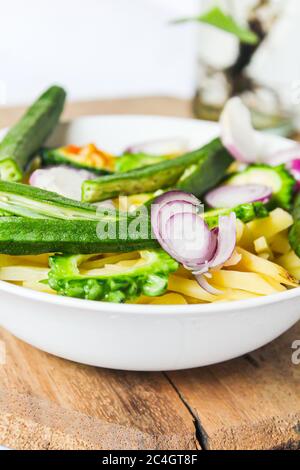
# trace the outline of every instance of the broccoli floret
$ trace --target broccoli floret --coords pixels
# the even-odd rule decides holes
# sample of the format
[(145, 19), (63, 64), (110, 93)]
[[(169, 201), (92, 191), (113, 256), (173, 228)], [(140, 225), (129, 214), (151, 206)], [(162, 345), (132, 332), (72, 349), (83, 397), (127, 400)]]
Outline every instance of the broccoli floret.
[(268, 216), (269, 212), (265, 205), (259, 201), (254, 203), (249, 203), (243, 204), (233, 208), (228, 208), (212, 210), (205, 212), (204, 217), (206, 222), (210, 228), (214, 228), (218, 226), (220, 216), (226, 216), (233, 212), (235, 213), (238, 219), (245, 223), (249, 222), (257, 218), (263, 218)]
[(273, 193), (272, 199), (270, 203), (270, 208), (278, 206), (286, 210), (290, 210), (296, 182), (292, 175), (287, 171), (284, 165), (273, 167), (268, 165), (258, 164), (256, 165), (251, 165), (245, 170), (234, 175), (227, 180), (226, 184), (233, 185), (256, 184), (262, 184), (271, 188)]
[(80, 273), (79, 266), (96, 255), (55, 255), (50, 258), (50, 269), (48, 277), (48, 282), (51, 288), (60, 294), (65, 296), (91, 300), (100, 300), (108, 302), (122, 303), (136, 298), (141, 295), (150, 296), (159, 296), (165, 293), (168, 285), (168, 277), (170, 273), (175, 272), (178, 268), (178, 263), (162, 250), (140, 251), (141, 258), (137, 264), (131, 267), (117, 265), (114, 269), (105, 268), (102, 274), (100, 268), (97, 273), (88, 272)]

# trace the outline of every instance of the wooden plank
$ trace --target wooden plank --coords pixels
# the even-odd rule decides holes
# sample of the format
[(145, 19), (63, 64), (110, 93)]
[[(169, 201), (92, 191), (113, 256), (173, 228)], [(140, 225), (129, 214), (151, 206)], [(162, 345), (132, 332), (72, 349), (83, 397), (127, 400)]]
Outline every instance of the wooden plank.
[(160, 373), (135, 373), (112, 371), (80, 365), (60, 359), (37, 350), (18, 340), (4, 330), (0, 330), (0, 339), (4, 342), (6, 350), (6, 361), (0, 368), (0, 442), (8, 447), (18, 449), (196, 449), (195, 429), (192, 417), (167, 379)]
[[(196, 449), (198, 445), (196, 439), (193, 418), (168, 380), (160, 373), (144, 374), (110, 371), (79, 365), (50, 356), (27, 345), (1, 330), (0, 337), (5, 344), (7, 357), (5, 365), (0, 365), (0, 443), (16, 449), (185, 449)], [(69, 104), (64, 114), (64, 119), (89, 114), (111, 114), (115, 113), (177, 115), (189, 115), (189, 103), (180, 100), (164, 98), (152, 99), (136, 99), (110, 100)], [(9, 109), (0, 108), (0, 127), (11, 125), (24, 111), (23, 107)]]
[[(197, 445), (192, 415), (197, 421), (200, 441), (209, 449), (295, 448), (300, 446), (300, 367), (291, 363), (291, 343), (300, 338), (299, 325), (277, 341), (259, 351), (240, 359), (212, 367), (168, 374), (169, 381), (161, 374), (145, 374), (108, 371), (78, 365), (58, 359), (38, 351), (17, 340), (6, 332), (1, 332), (7, 351), (7, 363), (0, 367), (0, 442), (14, 448), (29, 449), (58, 449), (62, 448), (89, 449), (128, 449), (132, 448), (149, 449), (195, 449)], [(67, 108), (64, 119), (86, 114), (137, 113), (185, 116), (190, 116), (190, 105), (186, 101), (164, 98), (146, 98), (71, 104)], [(19, 108), (11, 110), (0, 109), (0, 127), (14, 122), (24, 109)]]
[(188, 405), (198, 421), (198, 425), (201, 430), (203, 446), (208, 449), (266, 449), (283, 448), (287, 449), (300, 448), (300, 366), (292, 363), (292, 345), (296, 340), (300, 340), (300, 323), (273, 343), (251, 354), (239, 359), (211, 367), (187, 371), (168, 373), (169, 377), (183, 399)]

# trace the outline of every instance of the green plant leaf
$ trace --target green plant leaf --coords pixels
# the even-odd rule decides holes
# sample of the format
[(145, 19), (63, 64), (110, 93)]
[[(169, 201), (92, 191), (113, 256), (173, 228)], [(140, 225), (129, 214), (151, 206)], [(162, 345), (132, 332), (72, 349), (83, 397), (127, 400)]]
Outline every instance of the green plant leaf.
[(194, 21), (210, 25), (227, 32), (237, 37), (241, 42), (256, 45), (259, 39), (257, 35), (248, 28), (238, 25), (233, 17), (225, 13), (218, 7), (214, 7), (214, 8), (203, 14), (199, 16), (195, 17), (185, 18), (177, 20), (173, 23), (177, 24)]

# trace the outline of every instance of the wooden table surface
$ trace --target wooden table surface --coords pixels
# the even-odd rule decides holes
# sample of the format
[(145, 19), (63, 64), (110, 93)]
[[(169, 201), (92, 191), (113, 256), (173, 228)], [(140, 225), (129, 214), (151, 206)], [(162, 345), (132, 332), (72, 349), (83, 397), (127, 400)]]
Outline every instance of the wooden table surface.
[[(0, 443), (15, 449), (173, 449), (300, 449), (300, 366), (292, 363), (292, 344), (300, 338), (299, 324), (272, 344), (244, 357), (220, 365), (188, 371), (165, 373), (144, 373), (113, 371), (80, 365), (51, 356), (21, 342), (4, 330), (0, 330), (0, 347), (6, 350), (6, 362), (0, 366)], [(88, 114), (137, 113), (184, 116), (190, 116), (190, 104), (184, 101), (168, 98), (133, 99), (72, 104), (67, 107), (65, 118)], [(0, 109), (0, 127), (10, 124), (20, 115), (21, 109)]]

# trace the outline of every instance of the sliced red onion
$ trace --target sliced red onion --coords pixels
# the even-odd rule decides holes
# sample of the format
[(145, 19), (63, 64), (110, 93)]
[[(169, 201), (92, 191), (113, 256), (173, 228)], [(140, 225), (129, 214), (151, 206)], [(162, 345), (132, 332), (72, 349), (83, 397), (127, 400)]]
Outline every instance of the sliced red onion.
[(300, 158), (300, 145), (293, 145), (293, 146), (284, 150), (281, 150), (271, 155), (270, 155), (264, 159), (266, 163), (272, 166), (275, 166), (283, 164), (289, 164), (294, 160), (299, 160)]
[(213, 295), (218, 295), (222, 294), (222, 291), (219, 290), (210, 285), (206, 278), (205, 279), (205, 275), (196, 275), (195, 277), (199, 285), (207, 292)]
[(172, 190), (162, 194), (156, 198), (154, 204), (153, 202), (152, 207), (156, 207), (160, 206), (161, 209), (165, 204), (167, 204), (173, 202), (186, 202), (198, 207), (202, 207), (202, 203), (192, 194), (185, 192), (176, 190)]
[(176, 259), (186, 265), (193, 265), (199, 263), (205, 263), (211, 259), (216, 249), (216, 243), (212, 235), (212, 233), (203, 219), (195, 214), (191, 213), (177, 213), (167, 221), (165, 230), (162, 232), (166, 234), (165, 242), (169, 251), (176, 254)]
[(219, 218), (218, 236), (217, 245), (216, 251), (214, 257), (209, 262), (204, 264), (197, 269), (193, 268), (193, 273), (195, 276), (204, 274), (210, 269), (214, 268), (219, 269), (230, 259), (234, 251), (236, 244), (236, 217), (235, 213), (232, 213), (228, 216), (224, 216)]
[(288, 163), (286, 166), (289, 171), (295, 179), (296, 181), (296, 190), (297, 192), (300, 191), (300, 159), (295, 159)]
[(286, 167), (295, 179), (296, 180), (298, 185), (300, 184), (300, 159), (295, 159), (297, 160), (293, 160), (286, 165)]
[(79, 170), (65, 166), (58, 166), (49, 168), (36, 170), (32, 174), (29, 181), (30, 185), (43, 189), (54, 192), (69, 198), (81, 201), (81, 189), (82, 183), (86, 180), (95, 179), (95, 174), (85, 170)]
[(127, 148), (124, 153), (134, 154), (143, 153), (155, 156), (169, 155), (186, 152), (188, 149), (188, 143), (185, 139), (179, 138), (170, 138), (168, 139), (162, 139), (144, 142), (135, 144)]
[(161, 246), (168, 253), (175, 259), (195, 274), (196, 278), (201, 286), (211, 293), (213, 288), (203, 279), (202, 275), (207, 274), (210, 269), (220, 269), (232, 256), (236, 243), (236, 218), (235, 213), (219, 218), (219, 227), (210, 231), (204, 219), (200, 216), (198, 212), (201, 205), (200, 201), (192, 195), (177, 191), (173, 191), (163, 195), (156, 199), (151, 209), (151, 220), (153, 232)]
[(155, 236), (158, 240), (160, 237), (160, 228), (165, 226), (166, 219), (173, 215), (177, 212), (188, 212), (189, 210), (196, 213), (198, 211), (200, 212), (202, 207), (201, 203), (194, 195), (180, 191), (173, 190), (163, 194), (155, 199), (155, 200), (151, 206), (151, 212), (152, 228)]
[(223, 216), (219, 217), (218, 236), (218, 242), (216, 251), (215, 256), (210, 263), (210, 268), (213, 268), (221, 266), (229, 259), (230, 259), (234, 251), (236, 244), (236, 217), (235, 213), (232, 213), (228, 216)]
[(244, 184), (246, 185), (233, 186), (227, 185), (221, 186), (211, 191), (207, 194), (205, 198), (206, 202), (210, 207), (215, 208), (231, 208), (241, 204), (257, 202), (265, 203), (269, 202), (272, 196), (272, 190), (267, 186), (259, 184)]
[(235, 159), (244, 163), (253, 163), (258, 161), (259, 155), (259, 146), (256, 134), (252, 125), (250, 112), (239, 97), (229, 99), (220, 117), (221, 139), (224, 146)]

